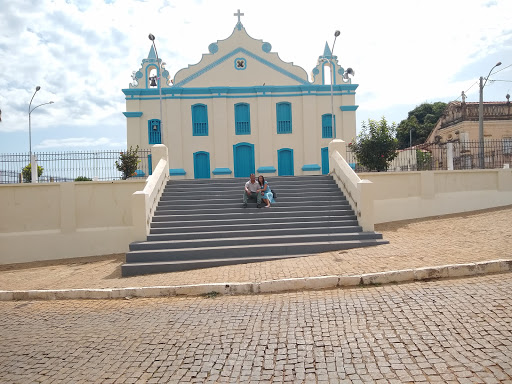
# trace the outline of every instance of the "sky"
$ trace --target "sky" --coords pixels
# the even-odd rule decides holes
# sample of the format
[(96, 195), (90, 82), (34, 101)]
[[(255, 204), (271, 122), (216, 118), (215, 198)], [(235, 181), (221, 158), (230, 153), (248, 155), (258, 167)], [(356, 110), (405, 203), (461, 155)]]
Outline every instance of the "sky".
[[(31, 137), (32, 151), (41, 152), (80, 150), (123, 149), (126, 145), (125, 97), (121, 90), (129, 87), (132, 73), (140, 68), (141, 61), (148, 56), (151, 45), (148, 34), (154, 34), (159, 55), (173, 78), (180, 69), (198, 63), (210, 44), (230, 36), (237, 22), (235, 14), (239, 8), (244, 15), (241, 20), (250, 37), (269, 42), (282, 60), (303, 67), (309, 75), (327, 42), (331, 48), (336, 30), (341, 32), (333, 49), (342, 68), (352, 67), (355, 72), (352, 82), (359, 85), (356, 95), (358, 132), (363, 121), (385, 117), (391, 123), (407, 119), (407, 113), (424, 102), (460, 100), (461, 91), (465, 91), (471, 103), (479, 100), (478, 78), (486, 75), (499, 60), (503, 63), (493, 71), (484, 89), (484, 101), (506, 101), (505, 95), (512, 92), (512, 0), (387, 0), (320, 0), (312, 3), (292, 0), (0, 0), (0, 108), (2, 112), (0, 126), (0, 153), (27, 153)], [(45, 103), (31, 113), (31, 135), (29, 135), (28, 107), (37, 85), (41, 87), (34, 97), (31, 108)]]

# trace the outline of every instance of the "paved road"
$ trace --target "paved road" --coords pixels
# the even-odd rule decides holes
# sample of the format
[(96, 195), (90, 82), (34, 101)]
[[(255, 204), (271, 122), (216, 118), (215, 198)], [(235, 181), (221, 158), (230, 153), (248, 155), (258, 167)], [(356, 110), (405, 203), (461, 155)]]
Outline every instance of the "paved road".
[(0, 383), (47, 382), (99, 382), (103, 383), (166, 382), (332, 382), (397, 383), (401, 382), (496, 383), (512, 382), (512, 273), (477, 278), (366, 288), (251, 296), (147, 299), (106, 301), (14, 302), (0, 302)]

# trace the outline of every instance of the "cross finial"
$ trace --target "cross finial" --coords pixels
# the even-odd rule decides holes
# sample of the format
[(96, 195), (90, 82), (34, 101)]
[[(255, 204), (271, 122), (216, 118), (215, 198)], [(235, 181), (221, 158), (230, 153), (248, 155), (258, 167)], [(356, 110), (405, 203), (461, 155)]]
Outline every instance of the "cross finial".
[(245, 15), (243, 14), (245, 13), (240, 13), (240, 9), (238, 9), (238, 12), (233, 15), (238, 17), (238, 23), (241, 23), (240, 17)]

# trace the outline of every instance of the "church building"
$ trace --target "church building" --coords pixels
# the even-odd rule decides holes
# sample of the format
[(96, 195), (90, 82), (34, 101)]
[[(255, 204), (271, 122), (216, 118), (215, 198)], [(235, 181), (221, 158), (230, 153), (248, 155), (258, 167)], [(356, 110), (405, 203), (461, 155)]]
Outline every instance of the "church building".
[(283, 61), (268, 42), (249, 37), (240, 19), (243, 13), (237, 12), (238, 20), (232, 34), (226, 39), (211, 43), (200, 61), (176, 72), (173, 79), (152, 45), (148, 57), (142, 60), (141, 68), (133, 74), (133, 82), (128, 89), (122, 89), (126, 97), (127, 147), (148, 148), (155, 144), (164, 144), (169, 148), (170, 178), (203, 178), (248, 177), (250, 173), (268, 175), (312, 175), (329, 173), (327, 144), (334, 138), (350, 141), (356, 136), (355, 93), (357, 86), (351, 80), (352, 70), (341, 67), (326, 42), (323, 54), (318, 57), (309, 81), (306, 71), (301, 67)]

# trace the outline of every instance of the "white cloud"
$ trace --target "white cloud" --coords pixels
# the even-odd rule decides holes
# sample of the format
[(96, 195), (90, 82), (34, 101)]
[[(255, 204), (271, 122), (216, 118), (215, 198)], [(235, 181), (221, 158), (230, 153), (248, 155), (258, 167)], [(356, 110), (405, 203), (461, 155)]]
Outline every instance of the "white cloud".
[(112, 148), (121, 149), (126, 148), (126, 141), (122, 142), (115, 142), (108, 138), (103, 137), (97, 138), (85, 138), (80, 138), (49, 139), (44, 140), (39, 144), (35, 146), (35, 149), (58, 149), (81, 148), (83, 147), (88, 148), (93, 147), (108, 148)]

